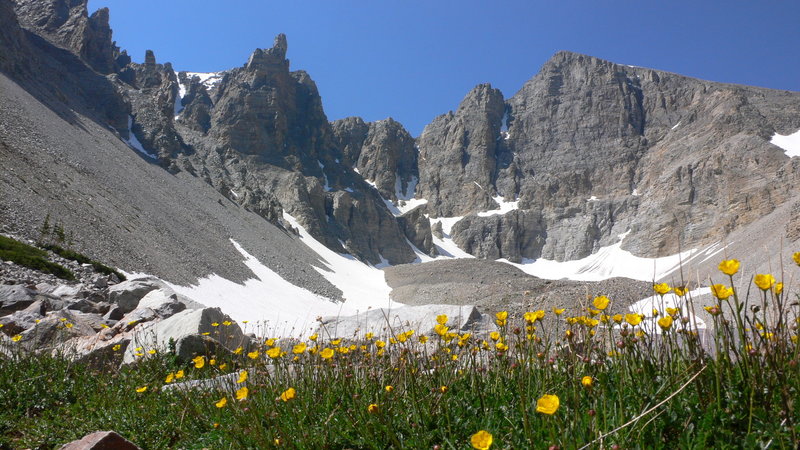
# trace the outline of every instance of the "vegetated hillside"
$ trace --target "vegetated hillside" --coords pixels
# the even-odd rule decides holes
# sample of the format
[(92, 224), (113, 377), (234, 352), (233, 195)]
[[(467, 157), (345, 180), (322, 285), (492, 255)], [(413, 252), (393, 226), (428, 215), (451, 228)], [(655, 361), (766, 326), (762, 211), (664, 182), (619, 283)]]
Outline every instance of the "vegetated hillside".
[[(106, 9), (88, 15), (86, 1), (44, 0), (1, 1), (0, 8), (4, 106), (2, 136), (5, 225), (31, 236), (48, 212), (58, 217), (79, 236), (78, 247), (126, 270), (144, 271), (185, 283), (212, 272), (237, 281), (248, 276), (228, 238), (236, 240), (284, 278), (335, 298), (335, 290), (306, 266), (315, 259), (296, 245), (282, 219), (285, 212), (329, 248), (374, 264), (413, 262), (419, 252), (436, 256), (441, 238), (480, 258), (572, 260), (590, 255), (629, 231), (622, 248), (653, 258), (750, 234), (755, 225), (777, 243), (785, 236), (786, 247), (798, 238), (797, 161), (769, 142), (776, 133), (787, 135), (800, 128), (800, 94), (697, 80), (656, 70), (626, 66), (571, 52), (556, 53), (512, 98), (484, 83), (469, 92), (457, 109), (434, 119), (416, 140), (393, 119), (368, 124), (356, 117), (329, 123), (313, 80), (303, 70), (290, 70), (287, 37), (278, 34), (271, 48), (255, 50), (243, 66), (215, 74), (178, 73), (148, 50), (143, 64), (136, 63), (113, 42)], [(451, 227), (442, 228), (443, 218), (463, 216)]]

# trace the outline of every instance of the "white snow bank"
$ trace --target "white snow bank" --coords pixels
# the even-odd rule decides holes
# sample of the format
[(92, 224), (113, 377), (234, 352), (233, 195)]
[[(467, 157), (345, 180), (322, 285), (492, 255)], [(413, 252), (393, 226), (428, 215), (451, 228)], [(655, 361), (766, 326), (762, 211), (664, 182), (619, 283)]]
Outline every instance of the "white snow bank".
[(772, 138), (770, 142), (784, 150), (787, 156), (791, 157), (800, 156), (800, 129), (796, 132), (789, 135), (781, 135), (776, 133)]
[(128, 118), (128, 125), (129, 139), (123, 139), (130, 147), (136, 150), (146, 156), (152, 159), (157, 159), (156, 155), (151, 153), (144, 149), (143, 145), (141, 143), (135, 135), (132, 130), (133, 119), (131, 115)]
[(177, 293), (182, 294), (209, 307), (218, 307), (237, 321), (266, 322), (269, 330), (282, 336), (302, 335), (309, 332), (311, 327), (315, 327), (315, 320), (318, 316), (335, 315), (343, 311), (343, 305), (299, 287), (285, 280), (249, 253), (231, 238), (232, 245), (244, 256), (244, 264), (255, 274), (256, 278), (247, 280), (242, 285), (214, 274), (199, 280), (195, 285), (183, 286), (169, 284)]
[(698, 253), (697, 249), (688, 250), (679, 254), (658, 258), (648, 258), (638, 257), (627, 251), (621, 249), (622, 242), (629, 232), (619, 235), (620, 241), (615, 244), (602, 248), (595, 253), (582, 259), (562, 262), (543, 259), (523, 259), (523, 263), (513, 263), (504, 259), (497, 260), (516, 266), (527, 273), (545, 279), (566, 279), (578, 281), (598, 281), (616, 277), (623, 277), (645, 281), (657, 280), (668, 275), (678, 269), (681, 263), (685, 263), (694, 255)]
[[(661, 316), (667, 314), (667, 308), (680, 308), (680, 318), (688, 318), (690, 322), (686, 325), (691, 329), (705, 329), (707, 327), (704, 321), (694, 315), (692, 310), (687, 305), (687, 298), (694, 298), (712, 293), (710, 287), (703, 287), (687, 293), (683, 299), (671, 292), (663, 296), (655, 295), (638, 301), (629, 307), (630, 312), (641, 314), (647, 318), (650, 318), (642, 322), (642, 327), (646, 332), (660, 334), (662, 330), (653, 317), (653, 310), (658, 310)], [(696, 303), (694, 308), (701, 308)], [(680, 326), (676, 322), (673, 326)], [(675, 320), (679, 323), (679, 318)]]
[(502, 215), (507, 213), (511, 211), (519, 209), (519, 200), (511, 201), (505, 201), (502, 196), (498, 195), (492, 199), (497, 203), (499, 207), (498, 209), (480, 212), (476, 214), (481, 217), (486, 217), (496, 215)]
[(354, 314), (376, 307), (398, 307), (403, 305), (390, 299), (391, 289), (386, 282), (383, 271), (378, 268), (363, 263), (350, 255), (336, 253), (312, 237), (291, 215), (284, 213), (283, 218), (299, 231), (301, 241), (321, 257), (323, 268), (314, 267), (322, 276), (343, 292), (344, 301), (341, 312), (342, 315)]

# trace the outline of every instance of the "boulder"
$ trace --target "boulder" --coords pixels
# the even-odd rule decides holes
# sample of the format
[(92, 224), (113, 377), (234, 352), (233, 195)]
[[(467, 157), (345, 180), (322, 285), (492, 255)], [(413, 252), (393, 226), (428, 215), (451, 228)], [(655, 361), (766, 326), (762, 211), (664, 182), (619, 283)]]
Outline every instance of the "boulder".
[(30, 311), (24, 310), (15, 312), (0, 319), (0, 324), (2, 324), (2, 328), (0, 330), (3, 334), (10, 336), (14, 336), (34, 327), (37, 320), (41, 320), (44, 316), (34, 311)]
[(0, 285), (0, 316), (9, 314), (13, 312), (25, 309), (35, 302), (39, 294), (36, 290), (30, 289), (22, 285), (17, 284), (15, 285)]
[(76, 337), (94, 335), (95, 331), (83, 315), (66, 310), (63, 310), (51, 313), (31, 328), (22, 333), (22, 339), (21, 343), (29, 350), (40, 350), (54, 347)]
[(482, 314), (475, 305), (433, 305), (407, 306), (391, 309), (382, 308), (370, 310), (365, 313), (352, 316), (323, 318), (317, 333), (326, 338), (353, 337), (361, 337), (370, 331), (379, 337), (387, 337), (412, 329), (418, 334), (430, 335), (435, 333), (434, 328), (437, 324), (437, 316), (444, 315), (448, 316), (447, 326), (453, 331), (468, 332), (484, 335), (496, 329), (492, 316)]
[(113, 431), (97, 431), (86, 436), (79, 440), (74, 441), (64, 445), (60, 450), (140, 450), (140, 448)]
[(187, 309), (187, 305), (179, 300), (178, 295), (168, 288), (162, 288), (150, 292), (141, 299), (137, 308), (148, 308), (154, 311), (160, 318), (167, 318), (177, 313)]
[[(205, 308), (197, 310), (184, 310), (164, 320), (142, 324), (135, 329), (131, 344), (126, 351), (123, 359), (123, 363), (131, 363), (136, 360), (134, 349), (140, 347), (147, 349), (155, 349), (162, 352), (168, 349), (171, 341), (176, 343), (189, 336), (208, 333), (207, 337), (216, 341), (223, 347), (231, 351), (240, 346), (247, 347), (250, 339), (243, 335), (242, 331), (238, 325), (218, 308)], [(189, 355), (179, 355), (183, 358)], [(230, 321), (228, 326), (223, 324)]]
[(147, 294), (152, 291), (164, 287), (163, 282), (153, 279), (139, 279), (122, 282), (109, 288), (109, 301), (116, 304), (124, 313), (130, 312), (136, 309), (140, 300)]

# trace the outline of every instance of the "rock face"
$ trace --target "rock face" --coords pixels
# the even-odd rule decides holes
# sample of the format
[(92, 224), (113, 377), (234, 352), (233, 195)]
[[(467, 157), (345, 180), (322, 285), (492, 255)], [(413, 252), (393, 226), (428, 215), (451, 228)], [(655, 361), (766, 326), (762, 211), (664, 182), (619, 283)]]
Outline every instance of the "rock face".
[[(768, 142), (775, 132), (788, 134), (800, 128), (800, 94), (702, 81), (648, 69), (623, 66), (579, 54), (560, 52), (544, 65), (541, 71), (505, 103), (507, 132), (501, 129), (498, 95), (483, 85), (469, 93), (456, 113), (438, 117), (420, 136), (420, 181), (418, 195), (429, 200), (427, 207), (438, 216), (458, 216), (495, 208), (489, 196), (518, 197), (520, 211), (483, 217), (470, 216), (453, 226), (452, 239), (475, 256), (518, 261), (522, 258), (578, 259), (618, 240), (618, 235), (631, 230), (623, 247), (643, 256), (659, 256), (720, 240), (735, 228), (753, 222), (790, 198), (788, 190), (797, 176), (797, 164)], [(763, 174), (774, 174), (782, 181), (772, 184)]]
[[(439, 116), (425, 128), (419, 139), (420, 177), (418, 196), (429, 200), (428, 208), (436, 216), (458, 216), (466, 213), (494, 209), (495, 203), (491, 198), (498, 194), (495, 183), (499, 155), (503, 150), (499, 137), (505, 110), (505, 105), (502, 93), (487, 84), (476, 86), (464, 99), (456, 112)], [(506, 194), (512, 196), (516, 193), (511, 191)]]

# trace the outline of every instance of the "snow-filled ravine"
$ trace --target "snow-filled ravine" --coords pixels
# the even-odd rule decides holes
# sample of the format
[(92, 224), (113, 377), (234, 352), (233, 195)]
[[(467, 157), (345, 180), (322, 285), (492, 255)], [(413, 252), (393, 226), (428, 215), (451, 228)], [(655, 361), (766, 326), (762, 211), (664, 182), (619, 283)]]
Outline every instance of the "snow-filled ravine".
[(290, 283), (262, 263), (232, 239), (231, 244), (243, 255), (245, 265), (257, 276), (240, 284), (213, 274), (189, 286), (169, 285), (177, 292), (210, 307), (219, 307), (237, 321), (261, 322), (270, 334), (285, 336), (300, 336), (308, 334), (317, 326), (316, 318), (320, 316), (354, 315), (372, 308), (395, 308), (403, 305), (390, 300), (390, 289), (380, 268), (365, 264), (350, 255), (336, 253), (315, 239), (290, 215), (284, 213), (284, 219), (299, 231), (301, 241), (320, 256), (322, 267), (313, 267), (325, 278), (343, 292), (344, 302), (336, 302)]

